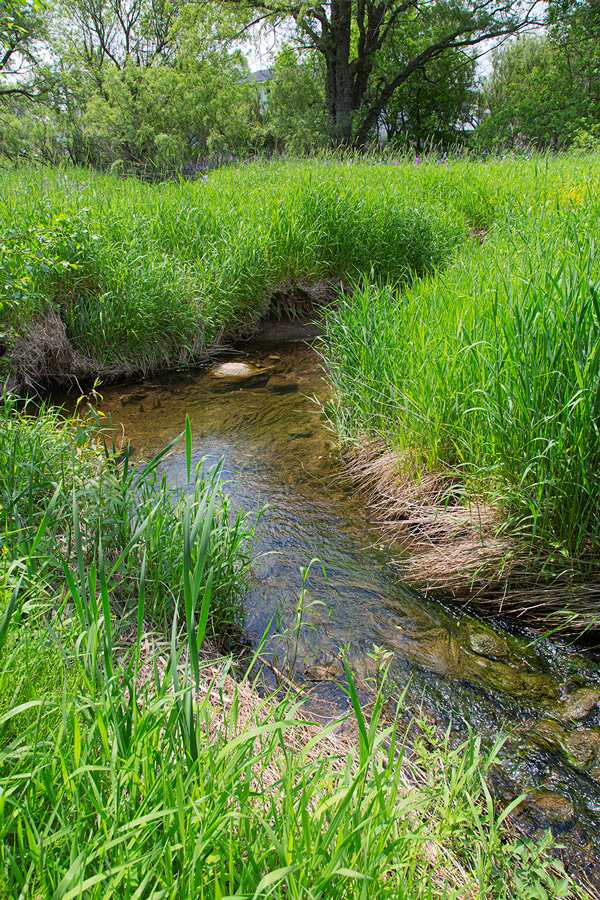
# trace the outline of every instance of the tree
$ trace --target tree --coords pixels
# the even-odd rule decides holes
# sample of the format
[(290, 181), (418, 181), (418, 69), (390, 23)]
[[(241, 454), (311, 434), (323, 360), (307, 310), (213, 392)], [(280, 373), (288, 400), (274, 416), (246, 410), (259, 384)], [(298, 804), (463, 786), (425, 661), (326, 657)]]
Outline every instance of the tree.
[(37, 51), (39, 43), (46, 35), (42, 4), (37, 0), (29, 0), (25, 3), (18, 0), (0, 0), (0, 97), (22, 96), (33, 100), (35, 94), (30, 87), (22, 82), (24, 76), (30, 76), (30, 68), (37, 63)]
[[(464, 132), (465, 123), (470, 122), (477, 98), (475, 87), (476, 58), (473, 52), (450, 49), (418, 70), (397, 89), (383, 112), (378, 125), (379, 130), (383, 129), (388, 140), (412, 146), (419, 154), (427, 143), (442, 146), (453, 145)], [(382, 77), (389, 83), (405, 63), (410, 54), (414, 55), (428, 38), (430, 42), (433, 35), (404, 33), (394, 35), (379, 53), (374, 71), (375, 81)]]
[(485, 113), (477, 130), (478, 139), (482, 144), (511, 146), (519, 143), (533, 145), (539, 148), (565, 146), (586, 133), (593, 136), (600, 128), (600, 59), (598, 45), (600, 34), (600, 15), (597, 8), (585, 3), (550, 6), (549, 27), (544, 34), (525, 37), (506, 45), (494, 55), (493, 70), (483, 85), (482, 100)]
[(485, 146), (508, 147), (531, 145), (540, 148), (562, 144), (573, 129), (566, 124), (573, 118), (575, 98), (570, 96), (560, 58), (546, 34), (526, 37), (505, 46), (494, 54), (492, 71), (482, 86), (482, 104), (485, 111), (477, 130), (477, 140)]
[[(328, 3), (309, 3), (296, 0), (227, 0), (231, 4), (258, 11), (258, 18), (274, 20), (293, 19), (300, 45), (316, 51), (323, 59), (325, 71), (325, 99), (330, 122), (338, 144), (363, 146), (397, 90), (430, 63), (448, 53), (475, 47), (481, 42), (515, 33), (533, 21), (534, 1), (517, 3), (506, 0), (332, 0)], [(400, 67), (388, 77), (373, 78), (378, 55), (396, 33), (410, 34), (414, 38), (411, 52), (403, 56)]]
[(57, 82), (51, 96), (54, 118), (63, 137), (63, 147), (74, 162), (105, 168), (117, 163), (127, 170), (152, 171), (184, 167), (206, 153), (236, 150), (250, 139), (253, 87), (246, 82), (247, 67), (240, 52), (229, 49), (240, 28), (222, 13), (219, 4), (198, 4), (184, 0), (65, 0), (54, 9), (50, 29)]
[(281, 147), (293, 152), (306, 152), (318, 147), (326, 146), (330, 140), (323, 84), (322, 63), (315, 52), (300, 54), (293, 48), (286, 45), (278, 55), (273, 68), (273, 76), (265, 109), (266, 125), (276, 147)]

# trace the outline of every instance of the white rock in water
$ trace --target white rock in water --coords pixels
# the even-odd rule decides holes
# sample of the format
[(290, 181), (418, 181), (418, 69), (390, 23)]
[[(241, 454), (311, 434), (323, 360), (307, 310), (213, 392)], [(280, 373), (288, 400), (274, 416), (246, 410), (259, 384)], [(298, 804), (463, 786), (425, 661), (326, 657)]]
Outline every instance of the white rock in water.
[(256, 370), (248, 364), (240, 362), (225, 362), (214, 368), (212, 374), (218, 377), (226, 377), (245, 378), (250, 377), (256, 374)]

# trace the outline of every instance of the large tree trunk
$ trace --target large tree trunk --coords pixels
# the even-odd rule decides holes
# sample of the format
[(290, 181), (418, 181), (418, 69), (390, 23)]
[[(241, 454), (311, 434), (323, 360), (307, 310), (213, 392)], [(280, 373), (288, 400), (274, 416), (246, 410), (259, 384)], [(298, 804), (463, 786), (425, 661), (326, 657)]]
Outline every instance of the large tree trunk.
[(326, 83), (326, 102), (336, 144), (350, 144), (352, 139), (353, 90), (354, 86), (350, 63), (352, 12), (352, 0), (335, 0), (331, 3), (330, 24), (324, 35), (322, 50), (325, 59), (327, 76)]
[[(306, 40), (306, 45), (318, 51), (323, 57), (326, 68), (325, 92), (327, 109), (336, 145), (363, 147), (367, 143), (395, 91), (416, 71), (448, 50), (467, 49), (485, 40), (501, 37), (517, 32), (527, 24), (536, 24), (532, 12), (537, 0), (524, 0), (525, 9), (521, 11), (509, 0), (472, 0), (456, 7), (442, 5), (439, 13), (448, 30), (425, 44), (390, 82), (381, 81), (374, 85), (370, 83), (378, 51), (393, 37), (394, 29), (400, 24), (413, 25), (417, 36), (420, 22), (426, 22), (426, 4), (420, 9), (418, 0), (337, 0), (309, 2), (302, 0), (230, 0), (239, 5), (245, 3), (263, 13), (265, 18), (273, 14), (293, 18)], [(359, 127), (353, 127), (356, 111), (363, 109)]]

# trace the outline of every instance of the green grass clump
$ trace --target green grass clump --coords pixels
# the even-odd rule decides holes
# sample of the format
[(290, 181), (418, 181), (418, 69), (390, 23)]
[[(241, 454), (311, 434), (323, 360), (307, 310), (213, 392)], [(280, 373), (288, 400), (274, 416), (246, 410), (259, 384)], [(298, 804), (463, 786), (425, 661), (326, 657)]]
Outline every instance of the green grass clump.
[[(501, 826), (510, 808), (498, 817), (482, 775), (497, 754), (496, 746), (486, 758), (475, 739), (457, 750), (428, 751), (423, 742), (421, 763), (427, 773), (420, 786), (408, 786), (402, 771), (403, 750), (395, 721), (387, 725), (381, 719), (383, 700), (379, 693), (370, 722), (364, 720), (349, 669), (345, 671), (358, 728), (358, 748), (336, 749), (326, 741), (331, 727), (306, 733), (290, 697), (253, 699), (248, 716), (248, 688), (226, 685), (226, 667), (213, 676), (205, 672), (197, 654), (208, 626), (216, 575), (210, 544), (217, 494), (213, 490), (197, 506), (194, 498), (184, 504), (180, 550), (182, 562), (182, 600), (173, 617), (170, 647), (164, 641), (149, 655), (145, 630), (147, 584), (143, 566), (134, 599), (134, 642), (119, 643), (117, 627), (121, 604), (108, 562), (112, 521), (97, 534), (98, 556), (86, 565), (86, 541), (77, 503), (71, 506), (72, 559), (64, 558), (64, 587), (48, 597), (50, 585), (35, 562), (47, 533), (63, 533), (65, 518), (54, 528), (59, 502), (55, 491), (23, 558), (5, 562), (2, 573), (3, 614), (0, 637), (0, 896), (60, 900), (206, 897), (389, 898), (476, 897), (577, 896), (578, 892), (540, 848), (506, 839)], [(127, 553), (142, 545), (151, 521), (146, 517), (127, 544)], [(29, 577), (14, 580), (17, 569)]]
[(266, 313), (273, 292), (296, 282), (334, 281), (372, 273), (377, 280), (406, 280), (442, 264), (464, 233), (465, 221), (431, 202), (417, 203), (397, 170), (324, 162), (271, 165), (259, 164), (240, 170), (222, 170), (211, 175), (209, 182), (151, 185), (85, 172), (3, 174), (0, 186), (0, 268), (3, 286), (1, 315), (8, 337), (51, 308), (60, 314), (74, 349), (91, 358), (96, 372), (158, 369), (196, 358), (220, 330), (250, 323)]
[[(204, 587), (210, 568), (212, 583), (211, 617), (208, 626), (215, 644), (225, 646), (239, 636), (242, 622), (242, 598), (250, 565), (253, 531), (243, 513), (231, 514), (228, 497), (219, 487), (217, 470), (201, 474), (201, 463), (193, 473), (191, 493), (184, 493), (156, 471), (170, 448), (139, 468), (131, 467), (128, 448), (119, 458), (102, 443), (98, 425), (65, 420), (55, 410), (19, 411), (15, 400), (5, 396), (0, 412), (0, 544), (9, 584), (18, 585), (21, 597), (30, 595), (33, 608), (75, 587), (84, 596), (98, 593), (100, 569), (123, 619), (131, 615), (132, 603), (143, 584), (146, 614), (157, 627), (171, 622), (175, 607), (183, 602), (184, 588), (182, 546), (186, 516), (195, 520), (211, 512), (208, 552), (209, 566), (204, 576)], [(65, 570), (74, 565), (75, 581), (69, 580)]]
[[(150, 185), (85, 171), (4, 173), (0, 178), (0, 320), (4, 328), (2, 365), (28, 383), (69, 372), (115, 374), (177, 366), (200, 358), (212, 341), (260, 319), (274, 304), (293, 303), (294, 284), (356, 284), (329, 314), (326, 359), (336, 394), (331, 414), (343, 439), (381, 438), (402, 452), (409, 472), (448, 472), (462, 484), (463, 498), (496, 503), (505, 531), (520, 539), (522, 553), (536, 560), (531, 569), (596, 578), (600, 533), (596, 512), (598, 492), (598, 267), (595, 250), (600, 209), (597, 161), (594, 155), (490, 160), (380, 161), (365, 159), (259, 162), (213, 172), (207, 180)], [(46, 336), (43, 322), (53, 322), (53, 337)], [(158, 591), (157, 606), (170, 602)]]
[(490, 196), (494, 198), (495, 176), (501, 170), (522, 193), (508, 205), (496, 196), (497, 215), (481, 246), (467, 245), (443, 271), (415, 282), (406, 290), (365, 284), (329, 314), (326, 358), (336, 394), (335, 421), (343, 436), (354, 440), (365, 434), (380, 437), (399, 450), (409, 471), (449, 472), (462, 481), (466, 500), (490, 499), (502, 508), (505, 531), (521, 539), (525, 552), (542, 553), (541, 561), (554, 575), (564, 568), (592, 578), (598, 573), (600, 533), (597, 514), (599, 458), (600, 266), (595, 250), (600, 212), (597, 185), (587, 160), (549, 160), (545, 166), (490, 164)]

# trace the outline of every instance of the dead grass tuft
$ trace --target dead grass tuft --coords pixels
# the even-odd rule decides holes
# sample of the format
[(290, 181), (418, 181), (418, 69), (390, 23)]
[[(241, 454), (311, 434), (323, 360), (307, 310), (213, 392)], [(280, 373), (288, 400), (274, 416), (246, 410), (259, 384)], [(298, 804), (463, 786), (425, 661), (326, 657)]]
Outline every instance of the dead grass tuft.
[(492, 614), (508, 614), (519, 617), (531, 625), (578, 632), (600, 629), (600, 583), (586, 582), (572, 570), (550, 575), (545, 573), (542, 560), (517, 540), (502, 534), (502, 512), (495, 506), (466, 495), (460, 474), (455, 472), (414, 472), (401, 455), (372, 442), (360, 447), (346, 450), (344, 457), (346, 472), (358, 488), (362, 490), (371, 509), (372, 519), (387, 540), (405, 551), (396, 559), (403, 578), (428, 592), (438, 591)]
[(273, 291), (269, 299), (269, 310), (271, 314), (280, 315), (307, 315), (335, 301), (340, 293), (347, 291), (348, 287), (342, 280), (331, 280), (312, 283), (301, 281), (278, 285)]
[(75, 351), (67, 335), (65, 324), (55, 310), (50, 307), (47, 311), (34, 317), (23, 332), (15, 338), (7, 353), (7, 362), (11, 373), (18, 384), (28, 389), (38, 390), (49, 383), (62, 384), (70, 383), (80, 377), (91, 377), (94, 373), (91, 363)]

